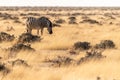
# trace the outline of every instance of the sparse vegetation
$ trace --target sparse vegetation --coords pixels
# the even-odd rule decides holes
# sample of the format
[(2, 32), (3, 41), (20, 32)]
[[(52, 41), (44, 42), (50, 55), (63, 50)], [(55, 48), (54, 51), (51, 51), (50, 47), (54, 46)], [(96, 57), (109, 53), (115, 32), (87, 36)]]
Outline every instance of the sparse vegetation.
[(98, 21), (91, 19), (86, 19), (80, 22), (81, 23), (85, 23), (96, 24), (101, 25)]
[(0, 64), (0, 71), (6, 70), (5, 69), (5, 68), (4, 64)]
[(13, 41), (15, 39), (14, 35), (10, 35), (10, 34), (4, 32), (0, 32), (0, 42), (7, 41)]
[(10, 71), (10, 69), (6, 67), (4, 63), (0, 63), (0, 74), (2, 71), (2, 75), (3, 77), (7, 75)]
[(65, 20), (61, 19), (57, 19), (59, 20), (55, 20), (55, 24), (56, 23), (60, 24), (65, 23)]
[(43, 62), (47, 62), (52, 63), (51, 66), (55, 66), (60, 67), (61, 66), (70, 65), (74, 60), (68, 57), (64, 56), (57, 56), (57, 58), (50, 60), (51, 59), (47, 59)]
[[(119, 22), (120, 16), (119, 12), (119, 8), (79, 8), (75, 7), (71, 8), (63, 7), (62, 8), (56, 7), (14, 7), (15, 8), (7, 7), (1, 7), (0, 10), (0, 66), (0, 80), (35, 80), (33, 79), (40, 80), (72, 80), (70, 79), (77, 80), (116, 80), (120, 79), (119, 74), (120, 76), (120, 66), (119, 68), (120, 60), (120, 52), (119, 47), (120, 49), (120, 44), (119, 40), (120, 38), (119, 33), (120, 35)], [(36, 17), (37, 18), (43, 16), (50, 18), (53, 24), (53, 29), (54, 33), (51, 35), (49, 35), (46, 28), (44, 30), (44, 35), (40, 36), (36, 36), (36, 31), (32, 30), (32, 34), (26, 33), (25, 32), (26, 24), (25, 22), (27, 17), (31, 17), (30, 16)], [(83, 23), (77, 23), (81, 21)], [(98, 41), (103, 40), (100, 42)], [(58, 21), (58, 23), (55, 22)], [(76, 25), (73, 24), (78, 24)]]
[(80, 58), (80, 61), (79, 59), (78, 64), (81, 64), (86, 62), (87, 61), (94, 60), (98, 60), (102, 58), (105, 58), (105, 56), (103, 56), (101, 51), (92, 50), (88, 52), (87, 50), (85, 57)]
[(113, 41), (109, 40), (102, 40), (100, 43), (95, 45), (95, 48), (98, 49), (106, 49), (115, 48), (115, 45)]
[(76, 17), (72, 17), (74, 16), (68, 18), (73, 21), (76, 20)]
[(13, 14), (4, 13), (0, 13), (0, 18), (2, 18), (4, 20), (10, 20), (8, 19), (13, 20), (18, 20), (19, 18), (15, 16), (11, 15)]
[(23, 23), (21, 21), (17, 20), (15, 20), (14, 23)]
[(15, 60), (7, 62), (13, 66), (21, 66), (19, 65), (27, 67), (29, 66), (27, 62), (25, 60), (17, 59)]
[(72, 16), (77, 16), (81, 15), (81, 13), (73, 13)]
[(61, 27), (61, 25), (54, 23), (53, 22), (53, 27)]
[[(40, 16), (40, 14), (38, 13), (29, 13), (26, 15), (35, 16)], [(26, 14), (21, 14), (24, 16)]]
[(32, 49), (30, 45), (25, 45), (21, 43), (17, 43), (19, 44), (16, 44), (6, 50), (12, 52), (10, 53), (14, 52), (18, 52), (22, 50), (23, 51), (35, 51), (35, 49), (33, 47)]
[(78, 24), (74, 21), (69, 21), (69, 24)]
[(40, 36), (36, 36), (29, 33), (23, 33), (19, 36), (18, 43), (25, 43), (38, 42), (41, 40)]
[(105, 13), (104, 16), (108, 17), (110, 19), (115, 19), (117, 18), (113, 17), (113, 15), (109, 13)]
[(73, 47), (76, 49), (83, 50), (87, 50), (91, 47), (89, 42), (76, 42)]
[(67, 23), (72, 24), (77, 24), (76, 21), (76, 17), (72, 17), (74, 16), (70, 17), (68, 18), (69, 20), (69, 22)]

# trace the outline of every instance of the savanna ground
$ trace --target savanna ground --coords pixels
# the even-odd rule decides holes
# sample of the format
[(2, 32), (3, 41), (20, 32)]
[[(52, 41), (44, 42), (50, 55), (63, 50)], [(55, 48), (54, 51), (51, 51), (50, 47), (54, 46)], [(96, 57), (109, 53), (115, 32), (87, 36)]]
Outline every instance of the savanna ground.
[[(1, 7), (0, 10), (0, 32), (5, 32), (7, 33), (15, 36), (15, 40), (7, 42), (5, 41), (0, 42), (0, 80), (54, 80), (120, 80), (120, 26), (120, 8), (43, 8), (36, 7), (30, 8), (9, 8)], [(36, 50), (31, 52), (29, 51), (22, 51), (24, 50), (14, 53), (15, 52), (10, 53), (3, 50), (8, 48), (15, 44), (17, 42), (19, 35), (26, 32), (25, 27), (26, 29), (25, 22), (27, 17), (29, 17), (30, 16), (39, 17), (44, 16), (48, 17), (53, 23), (58, 25), (60, 26), (54, 26), (53, 29), (53, 33), (52, 35), (48, 34), (47, 30), (45, 28), (43, 34), (42, 38), (40, 42), (28, 43), (32, 46), (31, 47), (35, 49)], [(74, 43), (78, 42), (90, 42), (90, 45), (93, 46), (99, 43), (100, 43), (101, 40), (111, 40), (115, 43), (115, 48), (102, 50), (101, 56), (106, 56), (106, 57), (99, 59), (92, 59), (92, 58), (85, 62), (84, 60), (82, 64), (78, 64), (81, 58), (86, 56), (86, 52), (90, 50), (91, 50), (91, 48), (86, 50), (74, 50), (73, 47)], [(16, 62), (16, 64), (10, 64), (13, 62), (17, 60), (21, 60), (21, 62)], [(33, 35), (37, 34), (36, 30), (33, 30)], [(14, 56), (10, 57), (11, 54), (15, 54)], [(57, 59), (57, 58), (62, 60), (54, 60)], [(70, 20), (70, 17), (72, 17), (72, 20)], [(9, 29), (12, 27), (14, 29)], [(73, 50), (73, 52), (69, 51)]]

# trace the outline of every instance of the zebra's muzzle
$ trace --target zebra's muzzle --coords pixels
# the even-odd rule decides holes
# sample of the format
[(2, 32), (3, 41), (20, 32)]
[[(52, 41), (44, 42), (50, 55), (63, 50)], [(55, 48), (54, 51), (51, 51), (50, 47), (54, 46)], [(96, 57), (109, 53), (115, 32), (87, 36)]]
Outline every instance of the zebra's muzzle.
[(50, 31), (49, 34), (52, 34), (54, 32)]

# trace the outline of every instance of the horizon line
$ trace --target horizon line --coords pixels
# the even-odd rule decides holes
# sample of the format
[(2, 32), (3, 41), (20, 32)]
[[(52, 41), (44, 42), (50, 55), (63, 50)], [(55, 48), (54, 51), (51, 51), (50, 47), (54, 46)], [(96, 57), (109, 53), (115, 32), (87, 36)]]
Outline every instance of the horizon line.
[(118, 8), (120, 7), (120, 6), (19, 6), (11, 5), (13, 6), (9, 5), (11, 6), (0, 6), (1, 7), (48, 7), (46, 8), (51, 7), (59, 7), (57, 8), (62, 7), (67, 7), (65, 8), (70, 7), (76, 8), (80, 7), (83, 8), (81, 7), (86, 8), (84, 7), (88, 8), (87, 7), (93, 8), (97, 7), (100, 8), (98, 7), (104, 8), (108, 8), (106, 7), (110, 8), (108, 7), (113, 8), (111, 7), (115, 8), (113, 7)]

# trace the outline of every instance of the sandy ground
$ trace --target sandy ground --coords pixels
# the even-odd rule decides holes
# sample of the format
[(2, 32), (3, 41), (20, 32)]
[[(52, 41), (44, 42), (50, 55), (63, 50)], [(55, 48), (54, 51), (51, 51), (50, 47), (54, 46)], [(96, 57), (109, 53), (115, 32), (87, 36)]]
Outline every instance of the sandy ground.
[[(10, 47), (15, 44), (18, 38), (22, 33), (26, 32), (25, 28), (26, 28), (25, 22), (27, 17), (31, 16), (36, 17), (46, 16), (47, 17), (55, 24), (55, 20), (61, 19), (65, 20), (65, 22), (60, 24), (62, 26), (60, 27), (56, 27), (58, 26), (53, 27), (53, 33), (52, 35), (48, 34), (47, 29), (44, 29), (44, 34), (40, 37), (43, 39), (39, 42), (31, 43), (31, 47), (35, 49), (36, 50), (35, 52), (23, 51), (17, 53), (17, 55), (11, 58), (7, 58), (9, 53), (5, 52), (2, 50), (0, 50), (0, 55), (2, 58), (0, 61), (2, 63), (6, 63), (7, 67), (11, 71), (5, 75), (4, 71), (0, 70), (1, 80), (34, 80), (32, 79), (41, 80), (120, 80), (120, 34), (120, 9), (112, 8), (113, 9), (107, 8), (98, 8), (93, 9), (87, 8), (86, 9), (82, 8), (76, 10), (71, 8), (72, 9), (67, 10), (64, 8), (60, 9), (62, 10), (56, 9), (57, 10), (53, 9), (40, 10), (34, 11), (34, 9), (29, 9), (19, 8), (17, 11), (15, 10), (10, 11), (8, 7), (8, 10), (1, 10), (0, 13), (0, 31), (15, 35), (16, 39), (14, 41), (10, 42), (1, 42), (0, 44), (0, 48), (6, 48)], [(73, 47), (74, 43), (78, 41), (82, 41), (80, 42), (86, 41), (91, 43), (91, 45), (94, 45), (100, 42), (102, 40), (112, 40), (115, 44), (115, 48), (113, 49), (107, 49), (103, 51), (102, 55), (106, 56), (106, 58), (99, 60), (96, 61), (92, 60), (80, 65), (72, 64), (68, 66), (55, 67), (51, 67), (49, 63), (43, 63), (44, 60), (49, 59), (53, 59), (57, 57), (58, 56), (66, 56), (71, 58), (77, 61), (78, 60), (83, 56), (85, 56), (86, 51), (79, 51), (79, 54), (75, 55), (71, 55), (69, 54), (69, 50)], [(26, 61), (26, 62), (31, 66), (27, 67), (23, 65), (17, 65), (15, 66), (7, 65), (7, 61), (15, 60), (17, 59), (21, 59)], [(91, 19), (96, 21), (100, 23), (91, 23), (87, 22), (81, 23), (84, 19)], [(69, 17), (74, 17), (76, 18), (75, 22), (78, 24), (69, 24)], [(7, 31), (8, 27), (12, 27), (15, 29), (13, 30)], [(33, 30), (32, 34), (36, 35), (37, 31)], [(18, 19), (11, 18), (7, 15), (9, 15), (13, 17), (17, 17)], [(16, 20), (20, 22), (15, 22)], [(2, 14), (7, 14), (5, 15)]]

